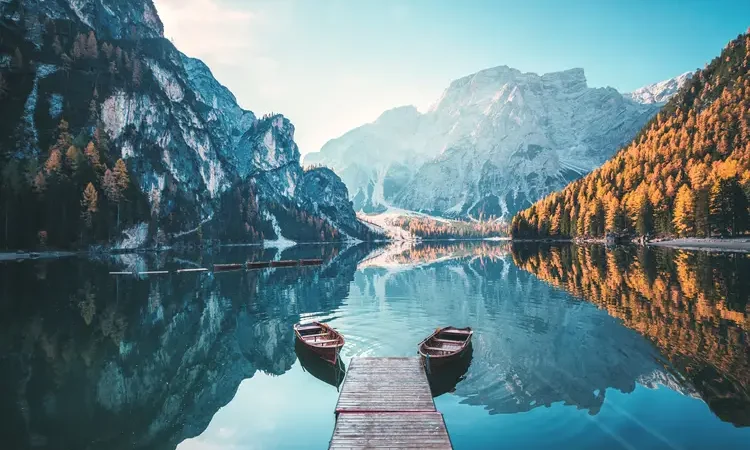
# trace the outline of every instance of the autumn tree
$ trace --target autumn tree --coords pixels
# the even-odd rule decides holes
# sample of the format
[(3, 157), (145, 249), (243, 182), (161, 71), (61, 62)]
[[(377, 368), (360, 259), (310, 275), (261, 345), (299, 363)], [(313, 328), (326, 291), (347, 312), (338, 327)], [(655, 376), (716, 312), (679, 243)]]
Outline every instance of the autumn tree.
[(52, 149), (56, 149), (61, 152), (65, 152), (72, 144), (73, 139), (69, 131), (69, 126), (68, 122), (62, 119), (58, 125), (58, 137), (55, 144), (52, 147)]
[(679, 190), (676, 197), (673, 218), (673, 225), (676, 232), (681, 236), (690, 236), (695, 234), (695, 205), (694, 194), (688, 185), (682, 185)]
[(717, 178), (713, 184), (710, 191), (709, 207), (711, 231), (723, 235), (734, 235), (745, 230), (748, 224), (748, 202), (742, 189), (738, 182), (736, 177), (731, 177), (727, 178)]
[(74, 177), (76, 177), (79, 175), (82, 165), (85, 160), (84, 156), (79, 149), (75, 145), (71, 145), (68, 149), (66, 153), (66, 163)]
[(118, 159), (113, 170), (106, 169), (103, 179), (102, 186), (108, 199), (116, 205), (117, 209), (117, 227), (119, 230), (120, 218), (120, 205), (124, 198), (124, 194), (129, 185), (129, 178), (126, 166), (122, 159)]
[(89, 142), (84, 152), (86, 158), (89, 162), (90, 165), (94, 170), (98, 177), (101, 175), (103, 168), (101, 161), (100, 155), (98, 150), (93, 142)]
[(93, 59), (97, 59), (99, 55), (98, 45), (96, 37), (94, 31), (90, 31), (86, 40), (85, 47), (85, 53), (88, 58)]
[(82, 217), (86, 223), (87, 227), (91, 228), (93, 224), (93, 220), (94, 214), (96, 214), (98, 210), (98, 194), (96, 189), (92, 183), (88, 183), (84, 191), (81, 203), (82, 209)]

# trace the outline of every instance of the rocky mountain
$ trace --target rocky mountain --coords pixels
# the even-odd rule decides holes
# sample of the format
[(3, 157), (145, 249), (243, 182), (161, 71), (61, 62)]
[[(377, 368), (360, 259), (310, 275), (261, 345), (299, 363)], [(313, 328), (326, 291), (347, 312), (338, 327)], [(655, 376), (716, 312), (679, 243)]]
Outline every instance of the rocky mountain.
[[(0, 47), (0, 80), (3, 116), (0, 160), (17, 182), (2, 187), (3, 214), (11, 219), (5, 229), (4, 244), (15, 247), (33, 245), (42, 231), (49, 245), (64, 246), (118, 241), (141, 245), (146, 241), (164, 243), (186, 235), (245, 242), (277, 239), (282, 235), (293, 240), (343, 239), (349, 237), (367, 239), (371, 231), (356, 219), (343, 184), (330, 171), (302, 170), (292, 124), (280, 114), (260, 117), (240, 107), (232, 93), (215, 79), (206, 64), (182, 54), (163, 36), (162, 25), (151, 0), (72, 0), (26, 1), (0, 1), (2, 40)], [(121, 158), (132, 186), (113, 195), (103, 175)], [(78, 236), (85, 224), (92, 232)], [(82, 196), (88, 205), (80, 215)]]
[[(337, 172), (348, 186), (355, 208), (370, 212), (393, 206), (451, 217), (508, 217), (542, 196), (559, 188), (597, 167), (634, 136), (637, 132), (659, 109), (659, 104), (644, 104), (634, 101), (611, 88), (589, 88), (582, 68), (537, 76), (500, 65), (452, 82), (435, 104), (423, 115), (413, 107), (397, 108), (386, 112), (373, 123), (364, 125), (328, 142), (319, 152), (306, 155), (305, 164), (324, 164)], [(664, 89), (658, 95), (667, 95)]]
[(638, 103), (647, 104), (664, 104), (675, 95), (683, 85), (685, 85), (692, 75), (692, 72), (686, 72), (674, 78), (659, 82), (642, 87), (630, 93), (625, 95)]

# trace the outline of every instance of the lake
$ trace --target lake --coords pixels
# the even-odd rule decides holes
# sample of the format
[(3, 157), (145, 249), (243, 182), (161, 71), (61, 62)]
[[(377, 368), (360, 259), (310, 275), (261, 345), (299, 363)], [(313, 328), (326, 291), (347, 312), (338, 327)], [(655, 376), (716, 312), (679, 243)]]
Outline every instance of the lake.
[[(471, 362), (466, 373), (441, 382), (435, 406), (443, 413), (455, 449), (534, 448), (748, 448), (750, 434), (750, 256), (659, 249), (496, 242), (447, 242), (416, 245), (298, 246), (282, 252), (254, 247), (233, 247), (207, 252), (186, 252), (0, 263), (0, 429), (5, 448), (96, 449), (326, 449), (333, 430), (339, 374), (296, 355), (292, 324), (315, 319), (328, 322), (345, 334), (344, 363), (356, 356), (416, 356), (416, 344), (440, 325), (471, 326), (476, 331)], [(110, 271), (169, 270), (256, 259), (290, 258), (324, 258), (324, 266), (223, 273), (183, 273), (142, 277), (109, 275)]]

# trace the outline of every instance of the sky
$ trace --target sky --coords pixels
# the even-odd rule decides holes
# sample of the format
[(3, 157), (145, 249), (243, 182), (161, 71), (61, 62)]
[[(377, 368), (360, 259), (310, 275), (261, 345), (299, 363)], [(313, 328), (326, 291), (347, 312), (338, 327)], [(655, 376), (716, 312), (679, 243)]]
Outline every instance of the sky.
[(507, 65), (525, 72), (545, 73), (583, 67), (590, 87), (611, 86), (623, 92), (698, 69), (718, 54), (727, 42), (750, 27), (750, 0), (285, 0), (154, 0), (168, 36), (184, 54), (202, 59), (211, 68), (215, 77), (235, 94), (241, 106), (260, 115), (271, 112), (284, 114), (296, 126), (295, 139), (303, 154), (319, 150), (325, 142), (378, 117), (384, 111), (410, 103), (425, 111), (453, 80), (493, 66)]

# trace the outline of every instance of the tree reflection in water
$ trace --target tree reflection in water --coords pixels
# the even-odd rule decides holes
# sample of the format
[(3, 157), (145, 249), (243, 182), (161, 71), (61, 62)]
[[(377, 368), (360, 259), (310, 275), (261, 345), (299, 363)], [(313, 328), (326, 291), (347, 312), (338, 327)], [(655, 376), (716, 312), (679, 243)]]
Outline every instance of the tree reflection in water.
[(543, 245), (518, 244), (513, 246), (513, 258), (516, 265), (557, 287), (593, 303), (651, 341), (707, 403), (720, 418), (740, 426), (750, 426), (750, 302), (750, 256), (745, 254), (720, 254), (639, 247), (625, 247), (608, 250), (601, 246)]

